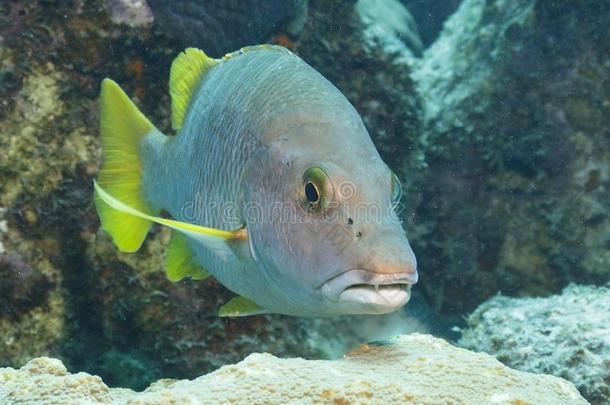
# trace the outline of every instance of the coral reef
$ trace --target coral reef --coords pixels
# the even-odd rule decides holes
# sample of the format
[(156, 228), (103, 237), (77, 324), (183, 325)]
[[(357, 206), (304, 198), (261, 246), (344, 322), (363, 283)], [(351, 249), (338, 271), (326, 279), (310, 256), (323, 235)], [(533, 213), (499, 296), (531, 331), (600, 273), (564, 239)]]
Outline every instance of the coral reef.
[(225, 366), (214, 372), (191, 381), (160, 380), (144, 391), (139, 393), (124, 389), (108, 388), (99, 377), (84, 373), (70, 374), (59, 360), (47, 358), (34, 359), (19, 370), (7, 368), (0, 370), (0, 403), (19, 402), (71, 403), (81, 401), (89, 403), (185, 404), (190, 403), (278, 404), (286, 402), (342, 404), (415, 403), (419, 404), (476, 403), (560, 405), (587, 404), (572, 384), (559, 378), (516, 371), (506, 367), (490, 356), (453, 347), (446, 342), (428, 335), (415, 334), (364, 345), (347, 354), (343, 359), (333, 361), (294, 359), (280, 359), (268, 353), (250, 355), (238, 364)]
[(112, 21), (117, 24), (125, 24), (131, 27), (136, 27), (149, 25), (153, 23), (153, 17), (152, 12), (147, 4), (146, 0), (106, 0), (106, 2)]
[(0, 369), (0, 404), (21, 403), (35, 403), (62, 404), (83, 402), (92, 403), (110, 403), (112, 399), (109, 388), (103, 383), (100, 377), (81, 373), (70, 375), (60, 360), (42, 357), (31, 360), (17, 372), (11, 369)]
[(307, 0), (270, 0), (261, 2), (257, 0), (211, 0), (203, 2), (194, 0), (180, 0), (169, 2), (162, 0), (148, 0), (156, 21), (168, 35), (174, 37), (183, 47), (194, 46), (203, 49), (213, 57), (220, 57), (243, 47), (263, 43), (270, 42), (274, 35), (291, 36), (298, 34), (302, 28), (307, 14)]
[(35, 307), (22, 314), (16, 319), (12, 316), (0, 316), (0, 364), (5, 365), (22, 364), (32, 358), (41, 354), (60, 355), (59, 347), (65, 336), (66, 323), (65, 318), (66, 313), (63, 298), (59, 290), (51, 290), (45, 300), (43, 304)]
[(50, 282), (44, 275), (28, 266), (18, 254), (12, 253), (0, 255), (0, 318), (7, 316), (14, 318), (18, 318), (20, 314), (30, 309), (39, 305), (46, 300), (48, 292), (51, 286)]
[(407, 9), (397, 0), (388, 0), (381, 2), (373, 0), (359, 0), (356, 4), (356, 10), (365, 26), (364, 31), (364, 35), (369, 38), (369, 41), (375, 41), (384, 47), (387, 53), (403, 53), (408, 50), (414, 54), (419, 56), (423, 50), (423, 46), (418, 31), (415, 21)]
[(419, 33), (421, 37), (421, 41), (425, 47), (430, 46), (437, 38), (442, 30), (445, 21), (459, 6), (462, 0), (400, 0), (413, 16), (417, 24)]
[(424, 182), (422, 202), (418, 207), (413, 226), (413, 246), (423, 273), (421, 286), (442, 313), (457, 314), (472, 311), (484, 300), (500, 291), (508, 295), (546, 295), (558, 292), (570, 282), (601, 285), (610, 280), (610, 80), (610, 50), (607, 32), (596, 28), (610, 25), (610, 3), (584, 0), (576, 7), (571, 1), (501, 0), (465, 0), (447, 22), (439, 38), (416, 64), (413, 74), (422, 96), (425, 119), (424, 130), (429, 147), (426, 156), (429, 169)]
[(509, 366), (519, 370), (537, 373), (546, 373), (564, 378), (575, 384), (585, 398), (595, 404), (606, 404), (610, 402), (610, 284), (605, 287), (580, 286), (572, 285), (564, 289), (562, 294), (544, 298), (512, 298), (497, 296), (483, 303), (468, 319), (468, 329), (463, 330), (463, 335), (458, 344), (469, 349), (487, 352)]

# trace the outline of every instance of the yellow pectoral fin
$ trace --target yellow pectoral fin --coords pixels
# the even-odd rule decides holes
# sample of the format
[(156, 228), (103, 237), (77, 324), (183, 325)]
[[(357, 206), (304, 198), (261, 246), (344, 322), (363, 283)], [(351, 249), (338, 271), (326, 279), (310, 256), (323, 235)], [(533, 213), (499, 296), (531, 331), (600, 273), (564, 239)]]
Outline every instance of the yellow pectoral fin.
[(188, 277), (195, 280), (201, 280), (207, 278), (210, 274), (195, 262), (192, 252), (188, 244), (186, 236), (178, 232), (173, 232), (171, 238), (169, 246), (166, 255), (166, 275), (171, 282), (176, 282)]
[(111, 195), (107, 192), (94, 180), (94, 185), (96, 198), (113, 209), (124, 213), (166, 226), (191, 237), (199, 241), (210, 249), (219, 253), (229, 253), (234, 254), (234, 250), (230, 244), (231, 241), (243, 240), (247, 239), (247, 232), (245, 228), (241, 228), (233, 231), (229, 231), (217, 229), (149, 215), (129, 206)]
[(227, 303), (220, 308), (218, 315), (221, 317), (238, 317), (256, 315), (269, 313), (269, 311), (261, 307), (254, 302), (244, 297), (239, 296), (232, 299)]

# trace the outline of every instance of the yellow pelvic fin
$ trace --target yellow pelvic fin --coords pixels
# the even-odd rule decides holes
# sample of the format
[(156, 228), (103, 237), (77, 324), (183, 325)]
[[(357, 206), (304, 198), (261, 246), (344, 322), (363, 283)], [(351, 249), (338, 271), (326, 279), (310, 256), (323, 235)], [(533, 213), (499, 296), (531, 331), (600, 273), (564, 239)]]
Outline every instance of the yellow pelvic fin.
[(96, 197), (96, 201), (123, 215), (135, 217), (150, 222), (154, 222), (169, 227), (197, 240), (211, 250), (224, 255), (235, 255), (235, 247), (231, 242), (247, 240), (247, 231), (244, 227), (233, 231), (229, 231), (206, 227), (198, 225), (150, 215), (136, 209), (124, 203), (110, 194), (94, 181), (94, 186)]
[(269, 313), (269, 311), (261, 307), (254, 302), (244, 297), (239, 296), (232, 299), (227, 303), (220, 308), (218, 315), (221, 317), (236, 317), (256, 315)]
[[(109, 79), (104, 79), (101, 86), (100, 107), (100, 134), (104, 157), (104, 162), (98, 177), (98, 184), (109, 192), (135, 209), (148, 215), (157, 215), (146, 203), (141, 190), (142, 174), (142, 166), (140, 154), (140, 145), (142, 140), (154, 127), (116, 83)], [(110, 234), (117, 247), (124, 252), (134, 252), (138, 250), (150, 228), (152, 223), (145, 218), (127, 215), (107, 204), (96, 194), (95, 199), (95, 204), (103, 229)]]
[(186, 277), (189, 277), (195, 280), (201, 280), (207, 278), (210, 274), (194, 261), (193, 254), (188, 244), (187, 237), (179, 232), (172, 232), (170, 243), (166, 255), (166, 274), (169, 280), (173, 282), (179, 281)]
[(172, 129), (179, 130), (182, 126), (185, 115), (194, 91), (206, 71), (221, 62), (209, 57), (201, 50), (196, 48), (188, 48), (176, 57), (172, 63), (170, 71), (170, 80), (169, 84), (172, 108)]

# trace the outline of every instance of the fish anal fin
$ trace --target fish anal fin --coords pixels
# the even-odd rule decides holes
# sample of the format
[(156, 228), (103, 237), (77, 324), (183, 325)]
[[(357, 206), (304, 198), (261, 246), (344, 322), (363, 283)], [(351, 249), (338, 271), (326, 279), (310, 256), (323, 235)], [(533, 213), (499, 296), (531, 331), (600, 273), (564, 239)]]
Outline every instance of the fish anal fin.
[(218, 314), (221, 317), (238, 317), (265, 314), (269, 313), (269, 311), (261, 307), (254, 302), (244, 297), (239, 296), (232, 299), (221, 307)]
[(175, 131), (181, 128), (194, 91), (206, 71), (221, 62), (207, 56), (202, 50), (195, 48), (188, 48), (176, 57), (172, 63), (170, 71), (170, 80), (169, 84), (172, 110), (172, 127)]
[(171, 282), (176, 282), (188, 277), (194, 280), (201, 280), (207, 278), (209, 274), (203, 267), (196, 263), (191, 249), (188, 243), (187, 236), (173, 230), (166, 256), (166, 275)]

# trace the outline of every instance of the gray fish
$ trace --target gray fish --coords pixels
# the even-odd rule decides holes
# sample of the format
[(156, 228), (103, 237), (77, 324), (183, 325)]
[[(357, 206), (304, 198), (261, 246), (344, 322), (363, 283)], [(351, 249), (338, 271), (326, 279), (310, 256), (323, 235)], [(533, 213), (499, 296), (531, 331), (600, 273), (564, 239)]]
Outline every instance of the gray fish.
[[(201, 279), (211, 275), (238, 296), (219, 309), (221, 317), (269, 313), (303, 316), (329, 316), (349, 314), (380, 314), (395, 311), (408, 303), (411, 285), (417, 282), (416, 260), (394, 208), (400, 199), (400, 182), (377, 152), (357, 111), (331, 83), (293, 53), (278, 46), (263, 45), (239, 50), (220, 59), (210, 59), (200, 49), (188, 48), (173, 61), (170, 77), (173, 137), (162, 134), (143, 116), (116, 83), (106, 78), (101, 85), (101, 139), (105, 159), (95, 186), (95, 201), (102, 225), (121, 251), (134, 252), (139, 248), (154, 221), (173, 229), (166, 265), (168, 278), (174, 282), (186, 277)], [(164, 209), (173, 219), (158, 216)]]

